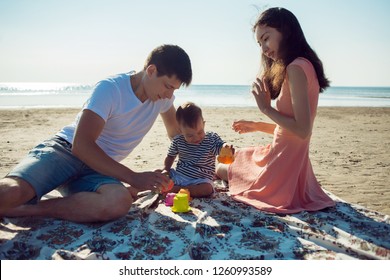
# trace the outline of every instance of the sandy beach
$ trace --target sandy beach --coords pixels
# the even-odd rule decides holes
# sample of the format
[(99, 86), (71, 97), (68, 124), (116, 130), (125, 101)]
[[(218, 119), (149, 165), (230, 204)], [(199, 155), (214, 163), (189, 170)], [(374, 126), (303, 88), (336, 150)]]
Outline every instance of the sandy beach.
[[(390, 115), (390, 108), (335, 108), (319, 107), (312, 138), (310, 156), (316, 176), (323, 187), (349, 203), (358, 204), (373, 210), (390, 215), (390, 137), (388, 120)], [(34, 145), (56, 133), (61, 127), (73, 121), (79, 109), (64, 109), (7, 109), (0, 110), (0, 177), (4, 176)], [(230, 129), (232, 121), (237, 119), (258, 120), (268, 121), (254, 108), (203, 108), (206, 124), (206, 129), (217, 132), (225, 141), (231, 143), (237, 148), (248, 146), (269, 144), (272, 139), (271, 135), (255, 133), (240, 135)], [(158, 119), (154, 126), (144, 140), (123, 163), (137, 171), (158, 169), (162, 167), (164, 157), (169, 144), (162, 121)]]

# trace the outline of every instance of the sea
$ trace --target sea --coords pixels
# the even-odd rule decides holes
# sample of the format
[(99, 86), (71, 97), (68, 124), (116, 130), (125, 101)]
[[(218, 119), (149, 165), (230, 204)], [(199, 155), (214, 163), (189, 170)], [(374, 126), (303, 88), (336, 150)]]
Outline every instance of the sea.
[[(63, 83), (0, 83), (0, 109), (23, 108), (80, 108), (89, 97), (95, 85), (89, 84)], [(177, 106), (186, 101), (191, 101), (202, 107), (256, 107), (256, 103), (251, 93), (249, 85), (192, 85), (186, 88), (181, 88), (175, 92), (175, 105)], [(319, 107), (390, 107), (390, 87), (338, 87), (330, 87), (320, 95), (319, 102)]]

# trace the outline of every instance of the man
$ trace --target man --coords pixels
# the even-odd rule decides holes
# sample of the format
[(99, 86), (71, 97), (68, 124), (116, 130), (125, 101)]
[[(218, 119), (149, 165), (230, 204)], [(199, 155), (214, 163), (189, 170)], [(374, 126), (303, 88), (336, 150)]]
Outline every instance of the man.
[[(151, 52), (146, 61), (142, 71), (116, 75), (98, 83), (73, 124), (66, 126), (53, 137), (31, 150), (27, 157), (0, 181), (0, 216), (42, 216), (58, 218), (78, 222), (109, 221), (126, 215), (133, 201), (132, 195), (121, 182), (128, 183), (135, 192), (142, 190), (152, 190), (168, 184), (168, 177), (158, 172), (135, 172), (120, 163), (142, 140), (160, 114), (170, 138), (178, 134), (178, 126), (175, 117), (176, 110), (173, 105), (173, 92), (183, 84), (187, 86), (191, 83), (192, 75), (190, 59), (184, 50), (174, 45), (162, 45)], [(61, 185), (69, 194), (64, 197), (38, 201), (41, 197)], [(40, 202), (32, 205), (32, 201)]]

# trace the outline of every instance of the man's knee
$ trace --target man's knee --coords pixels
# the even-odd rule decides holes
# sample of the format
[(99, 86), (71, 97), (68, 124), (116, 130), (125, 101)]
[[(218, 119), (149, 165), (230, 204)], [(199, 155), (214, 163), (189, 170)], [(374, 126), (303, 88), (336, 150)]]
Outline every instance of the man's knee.
[(20, 178), (14, 177), (6, 177), (0, 180), (0, 200), (3, 205), (7, 204), (11, 207), (15, 207), (19, 205), (24, 204), (36, 196), (35, 191), (31, 185), (26, 181)]
[(126, 216), (131, 206), (133, 201), (132, 197), (129, 192), (124, 188), (120, 190), (117, 190), (109, 195), (110, 196), (99, 210), (98, 219), (104, 221), (108, 221), (117, 219)]
[(132, 203), (132, 200), (130, 196), (130, 202), (126, 203), (123, 203), (119, 202), (114, 205), (112, 205), (103, 209), (100, 212), (98, 219), (102, 221), (109, 221), (121, 218), (127, 215)]

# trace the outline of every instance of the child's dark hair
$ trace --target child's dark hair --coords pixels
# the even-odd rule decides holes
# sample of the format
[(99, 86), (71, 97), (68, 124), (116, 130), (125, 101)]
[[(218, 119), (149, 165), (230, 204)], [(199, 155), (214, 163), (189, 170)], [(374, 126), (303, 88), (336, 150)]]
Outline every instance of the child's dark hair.
[(153, 64), (156, 66), (158, 73), (157, 75), (160, 76), (166, 75), (170, 78), (174, 74), (184, 85), (189, 86), (191, 82), (192, 78), (192, 72), (191, 63), (190, 59), (188, 55), (183, 49), (176, 45), (162, 45), (157, 47), (150, 53), (145, 62), (144, 67), (144, 71), (149, 65)]
[(268, 87), (271, 93), (271, 98), (274, 99), (279, 96), (286, 72), (286, 67), (294, 60), (298, 57), (303, 57), (309, 60), (313, 65), (316, 72), (321, 92), (328, 87), (330, 82), (325, 76), (323, 66), (321, 61), (313, 49), (308, 45), (301, 27), (295, 15), (286, 9), (282, 8), (270, 8), (260, 14), (253, 27), (253, 32), (255, 32), (257, 26), (263, 25), (277, 29), (282, 35), (282, 40), (280, 44), (279, 50), (281, 58), (280, 61), (274, 61), (263, 54), (262, 58), (264, 70), (263, 76)]
[(176, 112), (176, 119), (179, 124), (182, 125), (192, 128), (195, 128), (200, 118), (203, 120), (202, 111), (200, 107), (191, 102), (186, 102), (179, 107)]

